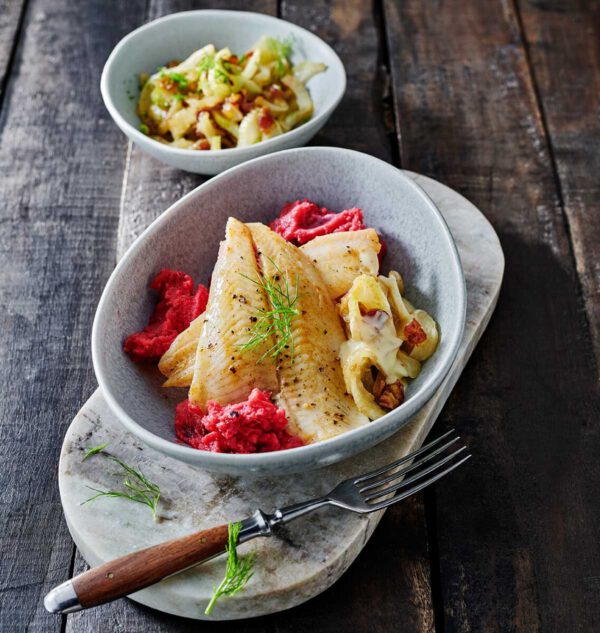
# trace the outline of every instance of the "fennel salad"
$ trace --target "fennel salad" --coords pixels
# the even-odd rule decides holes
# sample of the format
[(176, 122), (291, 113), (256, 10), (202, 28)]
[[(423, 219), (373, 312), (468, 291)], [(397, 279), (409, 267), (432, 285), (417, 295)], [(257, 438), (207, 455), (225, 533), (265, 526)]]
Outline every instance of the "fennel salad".
[(218, 150), (252, 145), (280, 135), (301, 125), (312, 117), (314, 106), (306, 85), (313, 76), (326, 70), (326, 65), (317, 62), (303, 61), (295, 65), (291, 61), (293, 47), (290, 41), (263, 36), (252, 48), (241, 56), (234, 55), (229, 48), (216, 49), (212, 43), (194, 52), (182, 62), (172, 61), (152, 75), (140, 75), (141, 92), (137, 109), (141, 121), (140, 130), (155, 140), (179, 148), (195, 150)]

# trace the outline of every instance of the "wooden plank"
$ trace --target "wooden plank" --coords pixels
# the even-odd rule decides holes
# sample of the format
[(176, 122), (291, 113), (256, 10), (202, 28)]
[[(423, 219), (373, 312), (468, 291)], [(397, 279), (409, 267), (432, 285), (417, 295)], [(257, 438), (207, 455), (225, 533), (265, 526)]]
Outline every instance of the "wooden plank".
[(417, 633), (434, 633), (435, 628), (429, 572), (429, 559), (424, 522), (424, 509), (422, 496), (418, 495), (387, 511), (372, 537), (357, 559), (342, 578), (327, 591), (306, 604), (276, 617), (274, 631), (278, 633), (302, 633), (309, 631), (324, 633), (337, 633), (341, 631), (384, 633), (392, 631), (408, 631)]
[(596, 364), (600, 366), (600, 267), (598, 263), (600, 250), (600, 122), (598, 111), (600, 88), (600, 4), (573, 0), (561, 3), (519, 1), (518, 5), (535, 83), (541, 103), (541, 107), (548, 133), (563, 205), (569, 226), (576, 263), (592, 335)]
[(0, 0), (0, 103), (1, 101), (11, 64), (15, 54), (25, 6), (25, 0)]
[(3, 200), (0, 225), (0, 293), (3, 307), (0, 311), (0, 379), (4, 396), (0, 400), (0, 474), (2, 493), (0, 522), (0, 629), (4, 631), (59, 631), (62, 618), (46, 614), (41, 601), (46, 591), (69, 576), (74, 549), (63, 520), (56, 481), (58, 453), (65, 428), (94, 385), (89, 349), (90, 330), (97, 300), (113, 263), (125, 144), (102, 105), (98, 88), (102, 64), (115, 42), (133, 25), (141, 4), (131, 1), (115, 4), (109, 13), (100, 0), (74, 4), (64, 0), (33, 0), (28, 7), (21, 38), (4, 98), (4, 108), (0, 122), (0, 188)]
[[(430, 633), (434, 628), (423, 498), (419, 496), (408, 504), (388, 512), (365, 550), (339, 583), (319, 598), (283, 614), (235, 623), (236, 631), (337, 631), (346, 628), (359, 632), (388, 632), (403, 622), (408, 630)], [(331, 6), (322, 2), (306, 3), (285, 1), (281, 5), (281, 17), (308, 28), (330, 42), (345, 62), (348, 75), (348, 93), (324, 131), (318, 135), (313, 144), (334, 144), (362, 150), (388, 160), (394, 155), (390, 130), (382, 121), (387, 96), (384, 85), (385, 73), (380, 64), (381, 60), (379, 22), (371, 5), (354, 1), (349, 6), (339, 1)], [(173, 170), (144, 155), (134, 147), (130, 152), (124, 187), (119, 232), (119, 253), (123, 251), (131, 242), (162, 210), (203, 181), (201, 177)], [(92, 611), (68, 616), (67, 632), (95, 631), (108, 621), (112, 628), (134, 633), (145, 631), (197, 630), (197, 624), (175, 619), (126, 601), (122, 601)], [(150, 17), (187, 8), (186, 2), (172, 2), (151, 3)], [(275, 13), (277, 4), (262, 1), (258, 10)], [(222, 625), (201, 624), (205, 630), (222, 630)], [(85, 564), (78, 557), (77, 568)], [(248, 9), (248, 2), (238, 5)]]
[(458, 0), (436, 3), (385, 1), (385, 10), (397, 119), (402, 123), (401, 152), (404, 167), (433, 176), (465, 194), (486, 213), (498, 231), (506, 254), (505, 284), (496, 315), (444, 412), (443, 425), (457, 427), (475, 455), (470, 464), (436, 486), (436, 520), (440, 558), (439, 581), (444, 599), (445, 631), (595, 631), (600, 621), (600, 606), (596, 598), (600, 563), (598, 490), (600, 473), (597, 448), (600, 434), (600, 403), (586, 320), (579, 309), (578, 284), (547, 143), (515, 12), (509, 3), (465, 3)]
[(282, 0), (280, 16), (317, 34), (332, 46), (344, 64), (347, 75), (347, 88), (345, 96), (327, 124), (312, 141), (311, 145), (331, 145), (365, 152), (388, 161), (394, 158), (396, 150), (396, 140), (393, 136), (393, 122), (388, 107), (388, 77), (384, 56), (384, 40), (382, 36), (378, 2), (358, 0), (336, 0), (330, 3), (323, 0), (316, 0), (309, 3), (298, 0)]

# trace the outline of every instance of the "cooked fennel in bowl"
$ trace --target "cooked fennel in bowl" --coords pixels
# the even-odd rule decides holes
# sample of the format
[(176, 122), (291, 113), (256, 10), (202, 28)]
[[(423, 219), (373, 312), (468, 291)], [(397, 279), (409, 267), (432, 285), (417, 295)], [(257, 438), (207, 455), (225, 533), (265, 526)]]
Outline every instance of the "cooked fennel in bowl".
[(321, 63), (306, 61), (293, 65), (291, 61), (292, 44), (265, 35), (248, 51), (238, 58), (228, 47), (217, 50), (210, 44), (196, 51), (181, 63), (171, 62), (151, 76), (140, 76), (141, 91), (137, 112), (142, 122), (140, 129), (152, 138), (173, 147), (196, 150), (218, 150), (252, 145), (282, 134), (309, 120), (313, 113), (313, 102), (305, 85), (313, 76), (326, 70), (326, 66)]

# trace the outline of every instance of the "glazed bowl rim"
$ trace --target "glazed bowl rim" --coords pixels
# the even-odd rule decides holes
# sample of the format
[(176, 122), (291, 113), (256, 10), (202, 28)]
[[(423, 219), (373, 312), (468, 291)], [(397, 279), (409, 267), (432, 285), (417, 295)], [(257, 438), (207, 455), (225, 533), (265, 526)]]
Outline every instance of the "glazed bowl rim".
[[(289, 149), (259, 157), (231, 168), (212, 178), (182, 197), (155, 219), (131, 245), (120, 260), (108, 280), (99, 302), (92, 329), (92, 360), (97, 380), (110, 407), (127, 429), (151, 447), (185, 462), (210, 469), (226, 471), (228, 467), (237, 472), (245, 465), (259, 467), (288, 468), (313, 460), (323, 465), (334, 463), (373, 446), (401, 429), (427, 402), (439, 387), (452, 366), (463, 338), (466, 316), (466, 285), (458, 250), (445, 220), (429, 196), (410, 178), (391, 164), (367, 154), (353, 150), (329, 147), (310, 147)], [(134, 420), (111, 393), (106, 375), (111, 369), (103, 365), (101, 347), (103, 342), (102, 325), (104, 308), (116, 279), (127, 269), (129, 262), (148, 237), (162, 230), (191, 199), (203, 192), (216, 188), (233, 173), (244, 170), (259, 163), (282, 159), (293, 154), (328, 154), (331, 160), (352, 156), (373, 164), (379, 169), (387, 171), (395, 178), (399, 178), (420, 197), (433, 213), (431, 217), (450, 249), (451, 261), (444, 260), (446, 265), (452, 265), (457, 304), (456, 329), (451, 333), (450, 344), (443, 360), (438, 363), (425, 382), (400, 406), (378, 419), (329, 439), (288, 450), (250, 454), (234, 454), (203, 451), (158, 436)], [(363, 446), (346, 453), (343, 448), (362, 436)], [(343, 455), (326, 462), (326, 456)], [(435, 354), (428, 362), (435, 361)], [(373, 441), (373, 435), (380, 439)]]
[[(103, 68), (100, 84), (101, 94), (106, 108), (117, 125), (128, 137), (139, 145), (152, 142), (156, 151), (170, 156), (208, 159), (223, 156), (223, 151), (233, 160), (237, 159), (243, 160), (244, 156), (253, 157), (258, 147), (266, 153), (283, 142), (292, 142), (303, 133), (329, 118), (345, 94), (347, 81), (344, 65), (334, 49), (321, 38), (304, 28), (286, 20), (262, 13), (230, 10), (200, 9), (172, 13), (144, 24), (129, 33), (118, 42), (111, 52)], [(156, 28), (191, 15), (208, 18), (222, 16), (231, 16), (262, 20), (267, 23), (271, 22), (284, 23), (304, 38), (326, 48), (335, 63), (326, 70), (336, 74), (341, 81), (340, 90), (336, 93), (326, 93), (327, 102), (324, 108), (315, 111), (307, 122), (282, 134), (253, 145), (231, 148), (224, 150), (204, 150), (200, 151), (174, 147), (155, 140), (144, 134), (134, 126), (122, 115), (113, 98), (113, 92), (111, 88), (110, 77), (113, 70), (123, 52), (132, 42)]]

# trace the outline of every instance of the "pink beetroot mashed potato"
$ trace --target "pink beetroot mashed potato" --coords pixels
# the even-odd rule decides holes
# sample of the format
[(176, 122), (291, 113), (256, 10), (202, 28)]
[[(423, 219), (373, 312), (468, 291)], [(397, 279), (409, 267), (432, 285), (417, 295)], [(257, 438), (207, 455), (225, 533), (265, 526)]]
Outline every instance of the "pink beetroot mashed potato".
[(183, 272), (166, 269), (162, 269), (156, 276), (149, 287), (158, 293), (158, 301), (148, 325), (140, 331), (130, 335), (124, 342), (124, 350), (134, 362), (156, 362), (167, 350), (177, 335), (188, 327), (192, 320), (204, 312), (208, 298), (208, 289), (201, 284), (194, 291), (194, 283), (191, 277)]
[(175, 431), (178, 439), (196, 449), (222, 453), (252, 453), (276, 451), (302, 446), (303, 442), (300, 438), (289, 433), (287, 429), (287, 420), (285, 411), (271, 402), (269, 392), (254, 388), (247, 400), (239, 403), (223, 406), (213, 401), (208, 402), (206, 414), (199, 407), (186, 400), (177, 405), (175, 419)]
[[(361, 209), (355, 207), (336, 213), (318, 205), (306, 198), (285, 205), (276, 219), (270, 223), (270, 228), (295, 245), (300, 246), (319, 236), (326, 235), (336, 232), (364, 230), (366, 227), (363, 222), (363, 213)], [(379, 255), (380, 264), (388, 248), (386, 244), (379, 234), (381, 248)]]
[(330, 211), (324, 207), (320, 207), (308, 199), (303, 199), (285, 205), (277, 218), (270, 224), (270, 228), (280, 234), (287, 240), (299, 246), (317, 237), (335, 232), (361, 230), (366, 228), (363, 222), (363, 211), (358, 208), (347, 209), (338, 213)]

